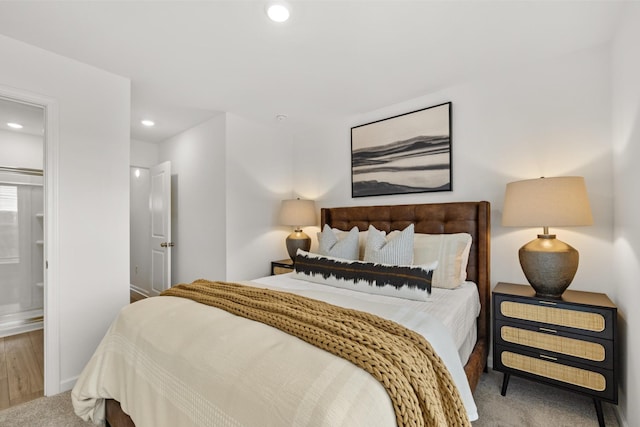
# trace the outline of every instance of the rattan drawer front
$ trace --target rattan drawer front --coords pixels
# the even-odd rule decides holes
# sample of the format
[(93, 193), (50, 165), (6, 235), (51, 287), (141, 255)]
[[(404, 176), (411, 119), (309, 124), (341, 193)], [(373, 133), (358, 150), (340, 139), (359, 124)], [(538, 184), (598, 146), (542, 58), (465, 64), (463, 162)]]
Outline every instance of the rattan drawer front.
[(500, 355), (502, 364), (507, 367), (565, 383), (599, 392), (604, 392), (607, 387), (607, 381), (604, 375), (599, 373), (583, 369), (576, 367), (568, 366), (507, 351), (503, 351)]
[(605, 360), (606, 354), (606, 350), (604, 346), (599, 343), (585, 341), (556, 335), (552, 335), (509, 326), (500, 326), (500, 337), (506, 342), (554, 352), (596, 362), (601, 362)]
[(501, 301), (499, 308), (501, 314), (506, 317), (523, 320), (539, 322), (572, 328), (595, 332), (601, 332), (605, 330), (605, 318), (601, 313), (574, 310), (515, 302), (511, 301)]

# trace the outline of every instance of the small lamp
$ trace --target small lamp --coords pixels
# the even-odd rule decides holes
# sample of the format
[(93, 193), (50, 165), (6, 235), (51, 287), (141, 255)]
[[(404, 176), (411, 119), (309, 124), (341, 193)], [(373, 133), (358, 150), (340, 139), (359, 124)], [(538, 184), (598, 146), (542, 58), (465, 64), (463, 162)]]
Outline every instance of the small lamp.
[(310, 200), (303, 200), (299, 199), (282, 200), (280, 214), (280, 222), (282, 225), (295, 226), (294, 230), (286, 239), (286, 245), (288, 253), (291, 259), (295, 260), (297, 249), (299, 248), (305, 251), (309, 250), (311, 246), (311, 238), (301, 230), (301, 226), (315, 225), (317, 221), (314, 201)]
[(526, 278), (539, 296), (560, 297), (573, 280), (578, 267), (579, 255), (577, 250), (556, 238), (555, 234), (549, 234), (549, 227), (580, 226), (591, 225), (593, 222), (584, 177), (552, 177), (518, 181), (507, 184), (505, 195), (502, 226), (532, 227), (543, 226), (543, 234), (539, 234), (537, 238), (524, 245), (519, 251), (519, 259)]

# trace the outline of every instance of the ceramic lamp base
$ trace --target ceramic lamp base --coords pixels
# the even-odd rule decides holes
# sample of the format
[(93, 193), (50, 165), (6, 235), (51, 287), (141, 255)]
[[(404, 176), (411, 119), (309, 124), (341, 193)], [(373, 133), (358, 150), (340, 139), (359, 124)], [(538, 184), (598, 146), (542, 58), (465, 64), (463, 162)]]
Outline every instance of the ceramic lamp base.
[(286, 247), (289, 255), (292, 260), (295, 261), (296, 254), (298, 249), (309, 251), (311, 244), (311, 238), (300, 229), (297, 229), (289, 235), (286, 239)]
[(578, 251), (569, 245), (555, 238), (556, 235), (542, 234), (519, 249), (519, 257), (522, 269), (528, 281), (535, 290), (537, 295), (557, 298), (561, 296), (573, 280), (578, 267), (579, 256)]

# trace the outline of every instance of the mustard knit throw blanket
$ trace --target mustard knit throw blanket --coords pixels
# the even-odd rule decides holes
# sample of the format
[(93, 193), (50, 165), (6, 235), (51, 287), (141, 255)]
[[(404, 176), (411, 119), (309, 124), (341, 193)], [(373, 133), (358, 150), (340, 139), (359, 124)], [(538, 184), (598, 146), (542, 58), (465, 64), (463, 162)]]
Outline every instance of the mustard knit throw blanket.
[(471, 426), (465, 408), (448, 370), (424, 337), (396, 323), (365, 312), (348, 309), (289, 293), (257, 288), (234, 283), (198, 280), (190, 284), (181, 284), (164, 291), (161, 295), (187, 298), (225, 310), (230, 313), (272, 326), (322, 349), (349, 361), (368, 372), (384, 386), (390, 397), (394, 407), (398, 426)]

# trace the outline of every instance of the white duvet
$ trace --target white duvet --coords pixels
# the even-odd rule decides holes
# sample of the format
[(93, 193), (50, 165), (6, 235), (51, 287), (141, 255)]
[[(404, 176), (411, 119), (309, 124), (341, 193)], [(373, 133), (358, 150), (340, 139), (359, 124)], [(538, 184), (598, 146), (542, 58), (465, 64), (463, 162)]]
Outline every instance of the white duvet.
[[(72, 391), (72, 400), (76, 414), (97, 424), (104, 420), (104, 399), (116, 398), (138, 427), (241, 426), (269, 427), (300, 426), (352, 427), (396, 426), (395, 413), (385, 389), (370, 375), (353, 364), (278, 330), (184, 298), (154, 297), (124, 307), (82, 373)], [(470, 419), (477, 419), (477, 412), (450, 329), (424, 310), (413, 311), (396, 298), (358, 293), (297, 280), (281, 274), (246, 283), (256, 286), (281, 289), (352, 308), (370, 311), (396, 321), (407, 320), (412, 328), (426, 337), (445, 363), (458, 387)]]

